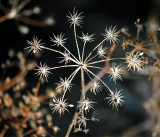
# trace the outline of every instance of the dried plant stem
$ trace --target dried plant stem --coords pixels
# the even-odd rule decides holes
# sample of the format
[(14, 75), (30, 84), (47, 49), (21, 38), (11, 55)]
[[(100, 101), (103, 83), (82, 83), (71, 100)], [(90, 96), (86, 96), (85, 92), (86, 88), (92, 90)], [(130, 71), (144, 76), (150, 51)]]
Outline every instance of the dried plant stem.
[(160, 111), (159, 111), (157, 116), (157, 120), (155, 124), (155, 130), (153, 131), (152, 136), (153, 137), (157, 137), (158, 135), (158, 131), (159, 133), (158, 128), (156, 128), (157, 127), (159, 126), (160, 120)]
[[(22, 115), (25, 117), (27, 116), (27, 115), (30, 111), (34, 103), (33, 104), (33, 100), (28, 107), (27, 107)], [(34, 95), (34, 97), (37, 97), (39, 90), (41, 82), (39, 81), (38, 81)], [(29, 92), (26, 93), (29, 94), (29, 95), (32, 99), (33, 95)]]
[[(130, 43), (129, 46), (131, 46), (134, 47), (134, 48), (131, 53), (133, 54), (136, 50), (142, 50), (142, 51), (151, 52), (151, 53), (160, 53), (160, 51), (151, 50), (151, 49), (144, 48), (144, 47), (147, 47), (145, 45), (142, 46), (142, 45), (135, 45)], [(144, 46), (144, 47), (143, 47)]]
[[(81, 86), (82, 88), (80, 100), (81, 102), (84, 98), (85, 100), (85, 94), (84, 90), (85, 86), (84, 75), (84, 71), (81, 67)], [(76, 120), (78, 115), (79, 115), (79, 111), (78, 113), (79, 109), (77, 109), (73, 117), (71, 124), (69, 126), (66, 134), (65, 137), (69, 137), (71, 131), (75, 121)], [(78, 108), (78, 107), (77, 106), (77, 108)]]
[(24, 136), (28, 135), (37, 130), (37, 126), (36, 128), (34, 128), (24, 133), (23, 132), (23, 136)]
[(22, 115), (22, 116), (26, 117), (27, 115), (30, 111), (32, 107), (33, 103), (31, 102), (29, 106), (27, 107)]
[(34, 26), (38, 26), (42, 27), (46, 25), (44, 22), (37, 21), (29, 18), (18, 15), (19, 16), (15, 19), (18, 20), (26, 24)]
[[(66, 55), (60, 51), (49, 48), (42, 46), (41, 47), (41, 48), (49, 50), (60, 54), (64, 56)], [(74, 59), (70, 58), (70, 60), (76, 63), (77, 63)]]
[(8, 124), (7, 126), (6, 124), (1, 131), (0, 136), (0, 137), (4, 137), (4, 136), (9, 128)]
[(85, 63), (87, 63), (93, 59), (98, 56), (97, 53), (96, 55), (86, 61)]
[(95, 64), (103, 62), (106, 62), (107, 60), (111, 61), (112, 60), (125, 60), (125, 58), (114, 58), (110, 59), (106, 58), (107, 59), (102, 60), (89, 63), (88, 62), (89, 66), (91, 64)]
[(80, 62), (81, 60), (80, 53), (78, 44), (76, 32), (76, 27), (74, 23), (74, 34), (76, 43), (78, 54)]
[(62, 68), (69, 67), (77, 67), (79, 65), (64, 65), (66, 66), (61, 66), (50, 68), (50, 70)]
[(69, 137), (71, 131), (75, 121), (76, 120), (78, 115), (79, 115), (79, 112), (76, 111), (73, 117), (71, 124), (69, 126), (66, 134), (65, 137)]
[[(82, 101), (84, 98), (87, 92), (91, 87), (93, 82), (97, 82), (99, 79), (103, 77), (106, 72), (106, 68), (108, 68), (109, 60), (110, 62), (109, 58), (110, 59), (113, 52), (116, 46), (117, 45), (113, 44), (110, 49), (108, 54), (107, 59), (105, 63), (105, 65), (102, 70), (97, 74), (99, 75), (95, 75), (98, 77), (96, 77), (90, 82), (85, 86), (84, 85), (84, 71), (82, 71), (84, 69), (81, 69), (81, 74), (82, 85), (82, 89), (80, 101)], [(73, 117), (72, 121), (69, 126), (66, 134), (65, 137), (69, 137), (71, 131), (75, 121), (77, 118), (77, 117), (79, 114), (78, 110), (80, 109), (77, 109)]]
[(101, 79), (104, 75), (106, 72), (106, 70), (108, 67), (109, 62), (112, 54), (115, 49), (116, 45), (114, 44), (113, 44), (110, 49), (106, 60), (105, 65), (100, 72), (95, 76), (98, 76), (93, 78), (95, 79), (92, 79), (92, 81), (88, 83), (85, 87), (84, 92), (85, 90), (85, 95), (87, 91), (91, 88), (92, 84), (93, 83), (98, 81), (99, 79), (97, 78), (100, 78)]
[(157, 36), (154, 32), (152, 35), (152, 37), (153, 39), (156, 44), (157, 48), (160, 54), (160, 47)]
[[(79, 66), (68, 78), (68, 80), (72, 81), (75, 76), (79, 70), (80, 68)], [(64, 99), (67, 89), (66, 89), (63, 94), (62, 99)]]
[(51, 135), (53, 134), (48, 133), (50, 132), (45, 131), (47, 135), (51, 136), (49, 137), (55, 137)]
[(104, 43), (102, 42), (104, 42), (108, 39), (106, 38), (102, 40), (90, 53), (86, 58), (84, 62), (86, 62), (88, 59), (98, 47), (102, 44)]
[(21, 69), (18, 75), (17, 75), (8, 83), (2, 84), (0, 88), (0, 92), (5, 92), (6, 91), (18, 83), (20, 79), (24, 77), (25, 76), (27, 71), (26, 66), (22, 66), (24, 67), (22, 68)]
[(39, 101), (45, 103), (42, 101), (44, 101), (50, 98), (48, 95), (43, 96), (45, 95), (43, 95), (37, 98), (39, 98)]
[(71, 53), (73, 52), (70, 52), (62, 43), (61, 45), (72, 57), (78, 62), (79, 62), (77, 58)]
[(104, 85), (110, 92), (111, 93), (112, 93), (111, 89), (102, 81), (99, 77), (89, 70), (87, 71), (92, 74), (96, 79), (97, 77), (97, 80), (101, 81)]
[(24, 8), (24, 6), (28, 4), (31, 0), (26, 0), (24, 1), (23, 1), (18, 5), (17, 10), (19, 11)]
[(136, 41), (138, 45), (139, 40), (139, 36), (140, 32), (141, 31), (137, 30), (137, 34)]
[(35, 92), (34, 91), (34, 96), (37, 96), (40, 88), (41, 83), (42, 82), (38, 81)]
[(9, 11), (4, 5), (3, 6), (1, 2), (0, 5), (0, 10), (4, 12), (4, 13), (8, 13)]
[(86, 43), (86, 39), (83, 46), (82, 57), (82, 63), (83, 61), (84, 55), (84, 51)]
[(84, 90), (85, 86), (84, 75), (84, 71), (81, 67), (81, 85), (82, 89), (81, 93), (82, 91), (80, 100), (83, 101), (81, 100), (85, 99), (85, 94)]
[(0, 18), (0, 23), (1, 23), (7, 20), (8, 19), (8, 15), (7, 14), (1, 17)]

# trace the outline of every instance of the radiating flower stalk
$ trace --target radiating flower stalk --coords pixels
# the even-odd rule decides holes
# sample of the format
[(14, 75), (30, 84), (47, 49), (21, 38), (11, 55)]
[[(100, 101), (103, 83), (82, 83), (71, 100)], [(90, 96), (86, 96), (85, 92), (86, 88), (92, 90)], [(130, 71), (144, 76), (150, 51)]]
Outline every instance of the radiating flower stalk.
[[(77, 104), (77, 109), (70, 125), (66, 134), (66, 137), (68, 137), (73, 127), (79, 127), (75, 129), (75, 132), (80, 131), (87, 133), (88, 129), (86, 127), (86, 123), (83, 121), (86, 121), (85, 114), (91, 109), (93, 109), (94, 102), (86, 98), (86, 94), (89, 89), (95, 94), (102, 90), (102, 87), (105, 87), (109, 92), (109, 97), (104, 98), (110, 100), (107, 102), (118, 110), (118, 107), (124, 103), (122, 94), (120, 89), (115, 91), (111, 90), (109, 86), (101, 79), (104, 74), (108, 73), (111, 80), (113, 80), (116, 84), (116, 80), (122, 80), (121, 74), (125, 71), (120, 65), (116, 65), (110, 68), (108, 63), (111, 61), (117, 61), (119, 60), (126, 61), (128, 69), (135, 71), (136, 70), (141, 71), (144, 64), (142, 58), (140, 57), (142, 53), (136, 52), (136, 54), (127, 55), (126, 58), (110, 58), (116, 46), (116, 44), (119, 40), (118, 38), (121, 31), (117, 31), (117, 27), (106, 27), (104, 35), (104, 39), (92, 49), (90, 53), (86, 56), (85, 52), (86, 44), (95, 40), (94, 34), (89, 35), (88, 33), (84, 34), (83, 32), (81, 37), (77, 36), (77, 30), (76, 32), (77, 27), (81, 27), (83, 17), (81, 12), (79, 14), (75, 7), (72, 14), (70, 11), (68, 16), (67, 14), (67, 18), (70, 23), (70, 27), (73, 27), (74, 38), (78, 56), (78, 59), (65, 45), (67, 39), (63, 33), (57, 35), (53, 34), (51, 40), (54, 44), (52, 46), (62, 47), (64, 50), (64, 52), (48, 47), (44, 46), (40, 39), (34, 36), (32, 41), (27, 41), (30, 46), (26, 47), (30, 53), (37, 53), (43, 50), (48, 50), (59, 54), (63, 57), (58, 57), (62, 59), (59, 63), (65, 63), (65, 65), (53, 67), (49, 67), (45, 64), (36, 65), (38, 68), (36, 74), (48, 81), (48, 77), (52, 70), (63, 68), (75, 68), (68, 78), (65, 77), (64, 79), (60, 77), (60, 82), (58, 83), (59, 87), (64, 91), (62, 97), (57, 98), (53, 98), (53, 102), (51, 104), (52, 108), (52, 112), (58, 112), (61, 116), (65, 111), (69, 111), (69, 107), (73, 107), (72, 104), (67, 103), (67, 99), (64, 98), (68, 90), (70, 91), (73, 85), (73, 80), (79, 71), (81, 75), (81, 94), (80, 99)], [(110, 49), (107, 47), (103, 47), (104, 42), (108, 42), (112, 44)], [(88, 76), (90, 79), (89, 85), (85, 86), (86, 84), (85, 80), (85, 76)], [(78, 37), (83, 41), (83, 47), (81, 48), (78, 42)], [(100, 70), (99, 74), (94, 74), (91, 69), (96, 69)], [(105, 66), (102, 68), (97, 65), (100, 63), (104, 63), (105, 61)], [(82, 49), (82, 52), (79, 50)], [(96, 61), (94, 60), (99, 59)]]
[[(18, 22), (18, 30), (19, 30), (21, 34), (27, 34), (29, 33), (29, 29), (27, 25), (43, 27), (44, 26), (49, 26), (54, 24), (54, 21), (52, 17), (48, 17), (44, 20), (42, 21), (34, 20), (28, 17), (39, 14), (41, 11), (40, 7), (36, 6), (31, 9), (24, 9), (26, 5), (30, 3), (32, 1), (30, 0), (21, 0), (23, 1), (15, 0), (8, 0), (8, 4), (10, 5), (10, 8), (5, 7), (2, 3), (3, 0), (1, 0), (0, 3), (0, 9), (4, 14), (4, 15), (0, 17), (0, 23), (4, 22), (4, 21), (13, 19), (14, 20)], [(19, 24), (19, 23), (23, 23), (23, 25)]]

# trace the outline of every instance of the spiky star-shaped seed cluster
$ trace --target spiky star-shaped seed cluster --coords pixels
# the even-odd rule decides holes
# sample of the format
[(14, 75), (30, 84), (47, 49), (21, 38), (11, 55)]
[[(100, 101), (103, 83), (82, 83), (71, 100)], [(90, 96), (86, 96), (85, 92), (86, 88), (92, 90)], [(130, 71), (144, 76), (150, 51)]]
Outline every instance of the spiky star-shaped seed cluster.
[(139, 53), (138, 51), (136, 54), (127, 54), (126, 59), (126, 63), (128, 63), (128, 69), (132, 69), (132, 67), (134, 72), (137, 68), (138, 71), (141, 71), (144, 64), (143, 55), (142, 57), (143, 53), (144, 52)]
[(66, 103), (66, 99), (59, 98), (55, 98), (54, 97), (53, 102), (54, 103), (50, 104), (53, 108), (50, 110), (54, 110), (52, 112), (53, 114), (56, 110), (60, 115), (62, 114), (66, 111), (68, 111), (67, 107), (73, 107), (74, 105)]
[(122, 95), (121, 90), (117, 91), (117, 89), (115, 93), (113, 92), (110, 93), (108, 98), (107, 96), (105, 99), (109, 99), (108, 103), (109, 103), (110, 106), (111, 104), (113, 109), (115, 107), (118, 111), (118, 108), (120, 105), (121, 107), (124, 102), (124, 101), (121, 99), (125, 97), (120, 95)]

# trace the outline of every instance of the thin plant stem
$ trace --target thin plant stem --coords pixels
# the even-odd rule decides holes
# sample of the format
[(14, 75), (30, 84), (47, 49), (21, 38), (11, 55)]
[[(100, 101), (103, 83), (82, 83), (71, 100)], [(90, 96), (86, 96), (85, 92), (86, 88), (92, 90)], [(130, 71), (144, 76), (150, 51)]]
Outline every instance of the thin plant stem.
[[(129, 46), (131, 46), (135, 48), (133, 50), (136, 51), (136, 50), (147, 51), (147, 52), (152, 52), (152, 53), (160, 53), (160, 51), (155, 51), (150, 49), (145, 48), (146, 46), (143, 46), (143, 45), (138, 47), (138, 48), (137, 45), (134, 45), (134, 44), (128, 44)], [(143, 47), (142, 47), (143, 46)], [(133, 52), (132, 53), (133, 53)]]
[(78, 65), (65, 65), (63, 66), (53, 67), (49, 69), (52, 70), (61, 68), (74, 67), (78, 67)]
[(73, 117), (72, 121), (69, 126), (66, 134), (65, 137), (69, 137), (70, 134), (75, 121), (76, 120), (78, 115), (80, 114), (78, 113), (80, 112), (76, 111)]
[(25, 0), (19, 4), (16, 9), (18, 10), (16, 11), (19, 11), (24, 8), (24, 6), (28, 4), (31, 0)]
[(138, 29), (137, 30), (137, 35), (136, 40), (138, 44), (139, 41), (139, 33), (140, 33)]
[(125, 58), (114, 58), (110, 59), (106, 59), (102, 60), (89, 63), (88, 62), (89, 65), (94, 64), (95, 64), (107, 61), (116, 60), (125, 60)]
[[(103, 68), (94, 79), (90, 80), (92, 81), (86, 85), (84, 89), (84, 96), (91, 87), (92, 83), (96, 82), (101, 78), (104, 76), (105, 72), (105, 70), (108, 66), (110, 60), (106, 60), (105, 65)], [(72, 121), (69, 126), (66, 134), (65, 137), (69, 137), (71, 131), (75, 121), (76, 120), (78, 115), (79, 115), (78, 109), (77, 109), (73, 117)], [(109, 52), (107, 58), (110, 59), (113, 52), (116, 46), (115, 45), (114, 43), (111, 47)], [(81, 97), (83, 96), (81, 91), (81, 95), (80, 102), (83, 98)], [(110, 92), (112, 92), (111, 90)]]
[[(68, 80), (72, 81), (73, 77), (72, 76), (77, 74), (78, 70), (79, 72), (80, 67), (79, 67), (69, 76)], [(70, 78), (71, 78), (71, 79), (70, 80)]]
[(86, 58), (84, 62), (90, 57), (93, 53), (103, 42), (107, 40), (107, 38), (106, 38), (100, 42), (90, 53)]
[(1, 89), (0, 90), (0, 91), (5, 92), (6, 91), (18, 83), (20, 79), (26, 75), (27, 69), (25, 65), (24, 67), (22, 67), (18, 75), (15, 76), (10, 82), (6, 84), (2, 84), (2, 86), (0, 88), (3, 88)]
[(76, 43), (78, 55), (79, 57), (79, 61), (81, 61), (80, 53), (78, 43), (76, 33), (76, 27), (74, 23), (74, 35)]
[[(49, 50), (60, 54), (64, 56), (66, 55), (60, 51), (49, 48), (42, 46), (41, 47), (41, 48)], [(70, 58), (70, 60), (77, 64), (77, 61), (73, 60), (75, 59)], [(79, 62), (78, 61), (78, 63), (79, 63)]]
[(16, 18), (15, 19), (29, 25), (36, 26), (41, 26), (39, 27), (43, 26), (42, 27), (46, 25), (44, 22), (35, 20), (22, 16), (18, 14)]
[(111, 93), (113, 92), (111, 90), (101, 79), (92, 72), (91, 71), (87, 69), (88, 72), (90, 73), (100, 81), (104, 84), (104, 85), (110, 92)]
[(82, 63), (83, 61), (84, 55), (84, 51), (86, 43), (86, 39), (83, 46), (82, 57)]
[[(69, 77), (68, 80), (71, 81), (72, 81), (75, 76), (78, 72), (80, 68), (79, 66)], [(62, 99), (63, 100), (67, 90), (67, 88), (64, 92)], [(71, 79), (70, 80), (70, 78), (71, 78)]]
[(32, 133), (37, 130), (37, 126), (36, 128), (34, 128), (24, 133), (23, 132), (23, 136), (26, 136)]
[(92, 82), (92, 79), (87, 70), (85, 70), (86, 73)]
[(5, 15), (1, 17), (0, 18), (0, 23), (4, 22), (4, 21), (8, 20), (8, 14)]
[(7, 14), (9, 11), (0, 1), (0, 10)]
[[(97, 75), (99, 78), (102, 78), (106, 72), (106, 70), (108, 67), (109, 61), (111, 60), (106, 60), (105, 65), (103, 68)], [(92, 81), (88, 83), (85, 87), (85, 95), (87, 91), (91, 88), (92, 84), (93, 83), (98, 81), (99, 80), (95, 77), (96, 78), (92, 79)], [(107, 59), (110, 59), (112, 54), (115, 49), (116, 45), (114, 44), (113, 44), (110, 49), (107, 56)]]
[(33, 102), (30, 103), (30, 104), (25, 110), (22, 114), (23, 117), (26, 117), (28, 113), (29, 113), (31, 108), (32, 108), (33, 104)]
[[(90, 68), (101, 69), (99, 70), (105, 69), (100, 67), (94, 66), (87, 66), (88, 69), (88, 67)], [(108, 69), (105, 70), (108, 71), (110, 69), (106, 70)]]
[(4, 137), (6, 133), (9, 128), (9, 126), (8, 125), (4, 125), (4, 126), (0, 133), (0, 137)]
[(43, 94), (43, 96), (39, 96), (38, 99), (40, 102), (43, 102), (44, 105), (45, 103), (43, 101), (49, 99), (47, 98), (51, 98), (47, 95), (44, 96)]
[(34, 96), (37, 96), (40, 88), (41, 83), (42, 82), (38, 81), (35, 92), (34, 91)]
[(93, 59), (98, 56), (97, 53), (96, 55), (86, 61), (85, 63), (87, 63)]
[(81, 96), (82, 94), (81, 99), (81, 100), (85, 99), (85, 95), (84, 91), (85, 83), (84, 74), (84, 70), (85, 69), (81, 68), (81, 83), (82, 91), (80, 92), (82, 92)]
[(79, 62), (77, 58), (71, 53), (73, 52), (70, 52), (70, 50), (68, 50), (65, 46), (61, 44), (62, 47), (68, 52), (70, 53), (68, 54), (71, 54), (74, 59), (78, 62)]

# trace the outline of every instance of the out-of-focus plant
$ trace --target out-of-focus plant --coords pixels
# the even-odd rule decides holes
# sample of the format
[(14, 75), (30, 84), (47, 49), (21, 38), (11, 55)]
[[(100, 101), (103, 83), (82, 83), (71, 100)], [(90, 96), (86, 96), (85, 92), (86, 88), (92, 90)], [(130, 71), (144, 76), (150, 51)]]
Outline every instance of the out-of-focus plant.
[[(137, 34), (136, 39), (130, 40), (125, 40), (122, 46), (124, 50), (129, 49), (129, 47), (132, 47), (130, 52), (128, 53), (133, 53), (138, 51), (143, 52), (143, 55), (144, 61), (148, 64), (143, 71), (138, 73), (139, 76), (148, 76), (148, 80), (152, 83), (153, 91), (150, 91), (152, 94), (150, 98), (146, 101), (145, 101), (143, 105), (149, 115), (149, 118), (145, 121), (134, 127), (132, 127), (127, 131), (124, 134), (124, 136), (135, 136), (139, 133), (145, 131), (151, 131), (152, 135), (152, 137), (156, 137), (160, 136), (160, 87), (160, 45), (158, 35), (160, 29), (158, 19), (157, 21), (155, 17), (150, 17), (147, 22), (148, 23), (141, 24), (139, 18), (135, 23), (135, 24), (137, 28)], [(146, 32), (146, 36), (148, 36), (144, 39), (140, 38), (140, 33), (145, 31)]]
[[(36, 20), (30, 18), (30, 16), (39, 14), (41, 11), (40, 7), (38, 6), (36, 6), (31, 9), (24, 9), (26, 5), (30, 2), (32, 1), (30, 0), (24, 0), (20, 1), (18, 0), (7, 0), (8, 4), (8, 7), (4, 6), (5, 5), (1, 2), (5, 0), (1, 0), (0, 3), (0, 9), (4, 14), (4, 15), (0, 17), (0, 23), (1, 23), (7, 20), (14, 20), (18, 22), (18, 30), (19, 30), (21, 34), (28, 34), (29, 32), (29, 27), (27, 25), (43, 27), (44, 26), (49, 26), (54, 24), (54, 21), (52, 17), (48, 17), (44, 20), (40, 21)], [(19, 24), (19, 23), (23, 23), (24, 24)]]
[[(27, 135), (38, 136), (53, 136), (53, 134), (57, 133), (59, 129), (58, 126), (53, 125), (52, 117), (49, 113), (47, 109), (41, 104), (45, 103), (44, 101), (51, 97), (55, 97), (62, 92), (59, 90), (46, 90), (46, 92), (42, 94), (38, 94), (42, 80), (39, 80), (35, 88), (32, 89), (32, 94), (30, 91), (26, 90), (27, 85), (32, 83), (26, 81), (26, 76), (30, 70), (34, 69), (35, 67), (35, 62), (36, 61), (27, 59), (27, 55), (21, 52), (16, 53), (14, 50), (9, 50), (8, 54), (10, 58), (5, 62), (1, 64), (1, 74), (2, 76), (0, 80), (0, 129), (1, 127), (0, 135), (1, 137), (5, 136), (6, 133), (12, 131), (10, 130), (14, 129), (16, 135), (20, 137), (27, 136)], [(13, 75), (12, 71), (13, 73), (14, 70), (14, 77)]]

